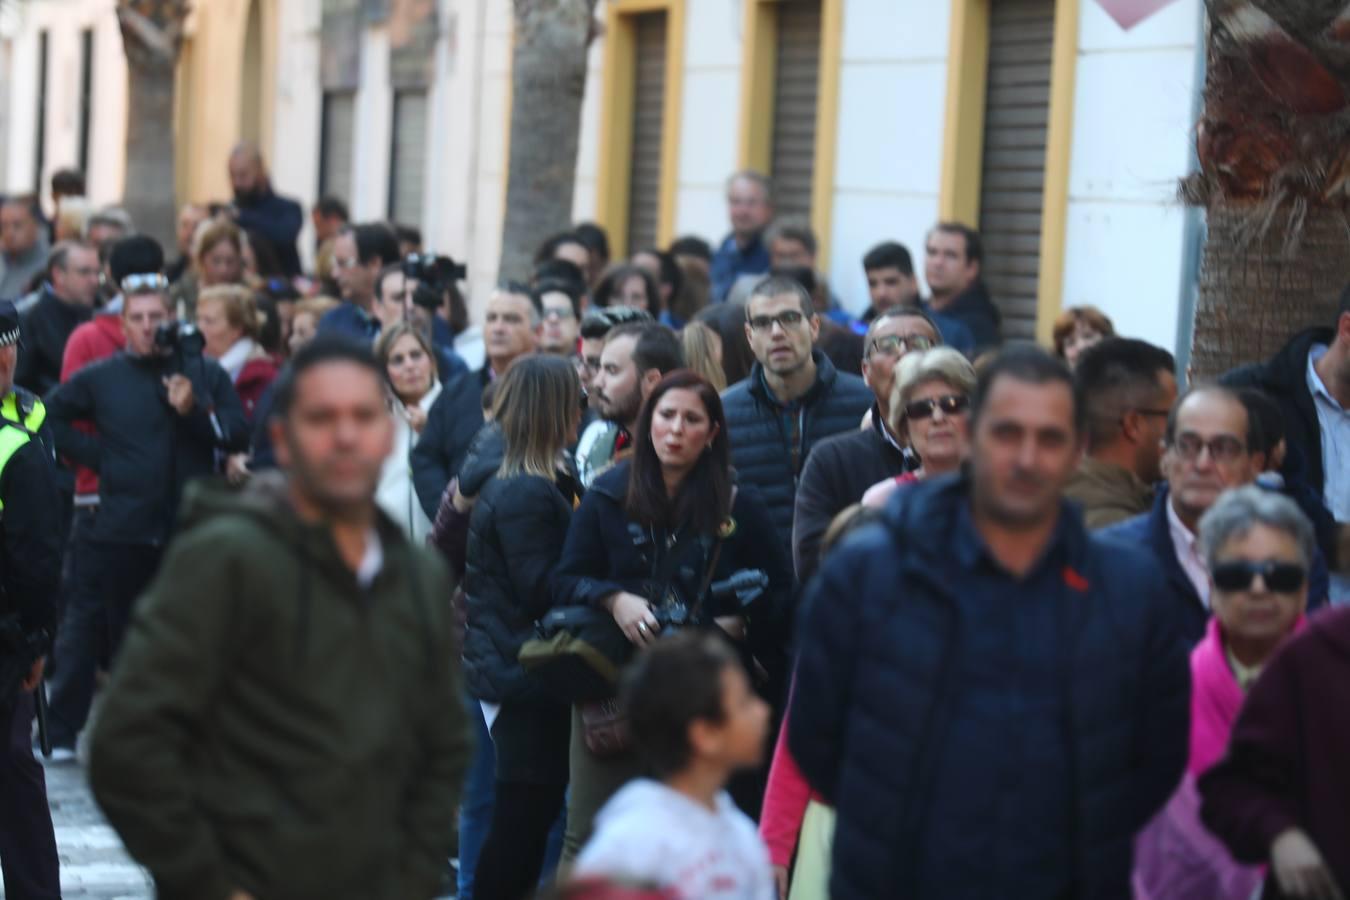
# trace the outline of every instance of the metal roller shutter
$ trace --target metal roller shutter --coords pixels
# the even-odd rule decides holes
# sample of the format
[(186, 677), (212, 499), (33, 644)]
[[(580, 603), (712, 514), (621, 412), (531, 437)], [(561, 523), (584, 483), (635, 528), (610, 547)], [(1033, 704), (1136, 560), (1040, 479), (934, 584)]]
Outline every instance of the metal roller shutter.
[(633, 126), (629, 183), (627, 248), (630, 254), (656, 244), (658, 227), (665, 86), (667, 16), (664, 12), (642, 14), (635, 17), (636, 49)]
[(1035, 335), (1043, 192), (1049, 107), (1055, 0), (992, 0), (979, 227), (984, 241), (983, 276), (1004, 317), (1003, 334), (1008, 339), (1033, 339)]
[(820, 53), (821, 0), (784, 0), (778, 7), (777, 49), (776, 54), (771, 168), (778, 214), (809, 219), (811, 211)]
[(335, 196), (350, 204), (353, 169), (353, 146), (355, 111), (355, 96), (353, 92), (326, 92), (323, 99), (321, 156), (320, 163), (320, 196)]
[(427, 129), (428, 107), (427, 93), (423, 90), (403, 90), (396, 92), (394, 100), (393, 142), (391, 156), (389, 216), (395, 223), (421, 228), (422, 220), (428, 135)]

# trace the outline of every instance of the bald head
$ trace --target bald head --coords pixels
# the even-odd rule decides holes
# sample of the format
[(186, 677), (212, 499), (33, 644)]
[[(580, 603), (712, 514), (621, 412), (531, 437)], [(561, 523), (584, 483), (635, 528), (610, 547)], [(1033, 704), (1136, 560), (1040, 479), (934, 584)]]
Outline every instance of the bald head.
[(254, 195), (267, 187), (267, 176), (261, 153), (255, 144), (246, 141), (238, 143), (231, 151), (228, 163), (229, 173), (233, 189), (237, 199)]

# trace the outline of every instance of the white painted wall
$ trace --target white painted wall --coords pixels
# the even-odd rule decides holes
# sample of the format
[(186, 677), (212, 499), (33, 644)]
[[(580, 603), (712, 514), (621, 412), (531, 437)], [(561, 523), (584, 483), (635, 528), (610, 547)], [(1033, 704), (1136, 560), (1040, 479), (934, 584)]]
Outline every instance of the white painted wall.
[(885, 240), (897, 240), (909, 249), (921, 276), (924, 235), (937, 219), (944, 124), (950, 8), (949, 2), (896, 2), (892, 0), (847, 0), (844, 10), (831, 255), (829, 281), (846, 308), (859, 313), (869, 305), (861, 259), (868, 249)]
[[(308, 211), (318, 199), (318, 162), (320, 153), (322, 94), (318, 78), (320, 9), (319, 0), (290, 0), (277, 4), (279, 53), (277, 58), (272, 147), (264, 148), (274, 187), (281, 194), (297, 199)], [(314, 239), (310, 217), (305, 215), (305, 224), (298, 242), (302, 257), (308, 266), (313, 261)]]
[(1189, 171), (1197, 97), (1203, 86), (1198, 80), (1197, 56), (1204, 50), (1200, 0), (1181, 0), (1125, 32), (1094, 3), (1082, 3), (1077, 67), (1063, 305), (1093, 304), (1113, 319), (1117, 332), (1175, 350), (1179, 307), (1184, 283), (1193, 273), (1183, 272), (1186, 212), (1176, 200), (1177, 181)]

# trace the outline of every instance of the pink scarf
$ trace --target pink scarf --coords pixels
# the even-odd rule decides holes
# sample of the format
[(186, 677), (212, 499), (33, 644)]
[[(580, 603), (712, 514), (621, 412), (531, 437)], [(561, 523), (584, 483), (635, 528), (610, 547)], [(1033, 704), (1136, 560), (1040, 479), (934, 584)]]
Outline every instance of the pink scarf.
[[(1234, 723), (1242, 706), (1245, 696), (1229, 666), (1218, 617), (1211, 617), (1203, 640), (1191, 654), (1192, 690), (1190, 752), (1188, 771), (1195, 779), (1222, 758)], [(1296, 633), (1304, 627), (1306, 617), (1300, 616), (1290, 633)]]

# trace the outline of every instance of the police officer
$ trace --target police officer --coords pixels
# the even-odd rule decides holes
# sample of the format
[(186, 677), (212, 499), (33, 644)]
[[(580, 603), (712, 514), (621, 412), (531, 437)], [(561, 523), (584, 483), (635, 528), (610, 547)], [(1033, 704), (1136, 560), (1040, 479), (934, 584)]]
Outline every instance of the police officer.
[(0, 636), (0, 672), (19, 672), (0, 680), (0, 736), (5, 742), (0, 752), (0, 860), (6, 896), (36, 900), (60, 897), (59, 863), (42, 767), (33, 756), (31, 737), (35, 689), (40, 686), (44, 661), (42, 655), (54, 630), (61, 561), (61, 517), (51, 437), (45, 426), (46, 412), (40, 399), (13, 384), (19, 349), (19, 316), (12, 302), (0, 302)]

